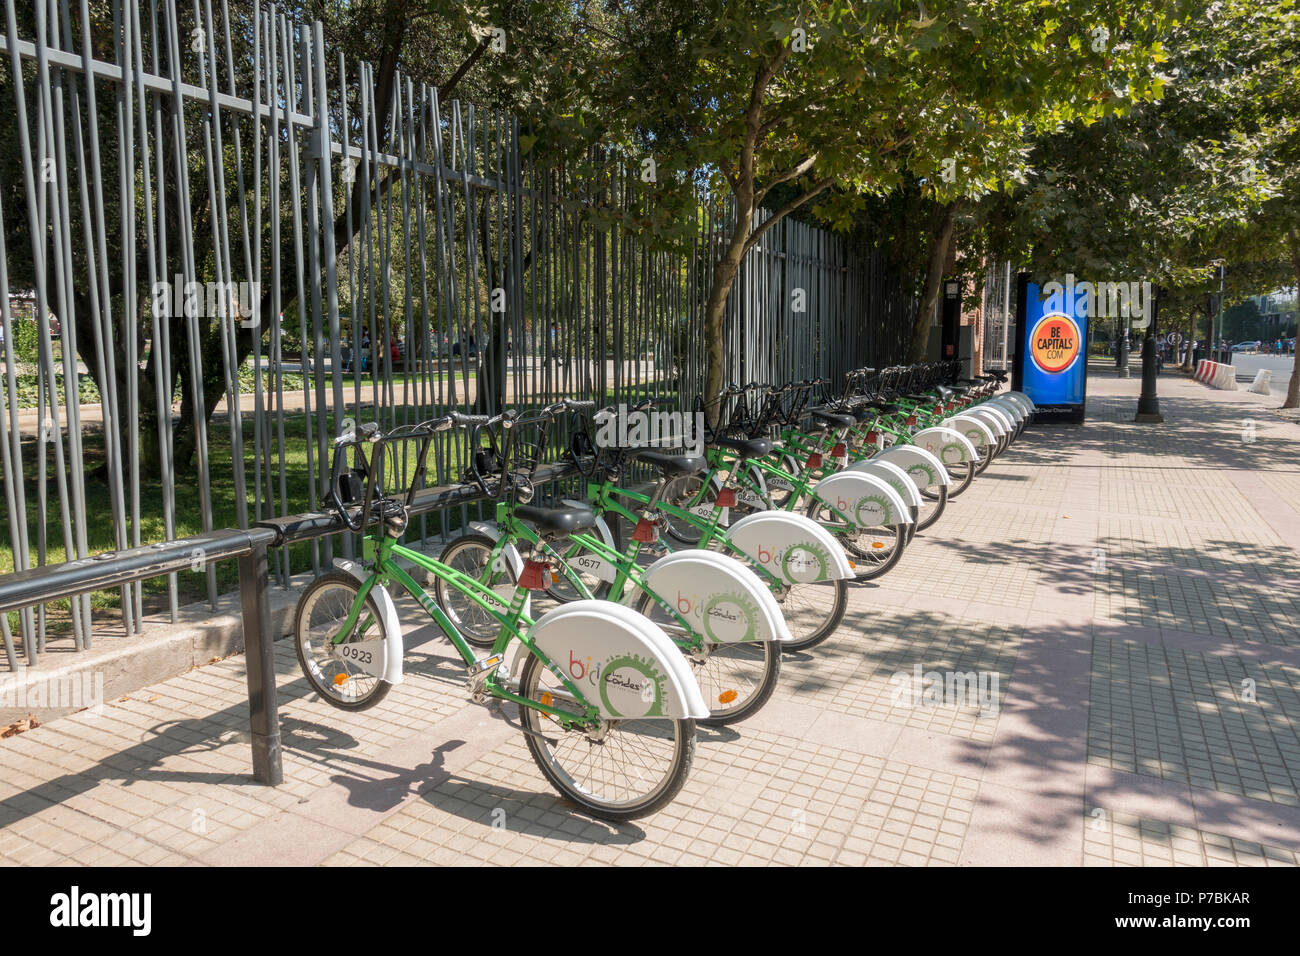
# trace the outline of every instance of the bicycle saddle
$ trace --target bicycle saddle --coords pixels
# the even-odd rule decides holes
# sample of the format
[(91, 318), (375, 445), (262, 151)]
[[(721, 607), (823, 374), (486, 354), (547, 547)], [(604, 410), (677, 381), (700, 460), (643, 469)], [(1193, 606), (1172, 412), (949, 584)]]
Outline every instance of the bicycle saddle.
[(876, 402), (869, 402), (866, 407), (882, 414), (889, 415), (898, 413), (902, 407), (894, 403)]
[(819, 420), (834, 426), (846, 428), (851, 427), (856, 423), (856, 419), (851, 415), (830, 412), (819, 409), (811, 409), (811, 414)]
[(744, 458), (760, 458), (769, 454), (772, 450), (772, 441), (765, 439), (738, 439), (719, 437), (714, 444), (739, 452)]
[(527, 505), (518, 505), (514, 509), (515, 516), (535, 526), (540, 534), (561, 536), (589, 529), (596, 525), (596, 517), (593, 511), (588, 507), (569, 506), (550, 508)]
[(707, 463), (705, 458), (701, 456), (681, 456), (647, 450), (633, 450), (630, 455), (633, 459), (653, 466), (661, 470), (665, 476), (683, 476), (699, 474), (707, 469)]

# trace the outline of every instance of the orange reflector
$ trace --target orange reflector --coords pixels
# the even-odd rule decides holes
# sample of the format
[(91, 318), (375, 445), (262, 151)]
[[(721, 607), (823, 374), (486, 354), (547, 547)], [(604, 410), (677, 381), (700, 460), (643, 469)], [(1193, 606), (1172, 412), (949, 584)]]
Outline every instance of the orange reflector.
[(851, 569), (855, 569), (856, 568), (856, 564), (851, 561), (847, 562), (849, 563)]
[(333, 677), (333, 682), (336, 686), (340, 686), (349, 679), (350, 675), (345, 673), (338, 673)]
[(872, 547), (878, 549), (884, 548), (886, 546), (881, 542), (872, 542)]
[(735, 690), (727, 690), (720, 694), (718, 698), (720, 703), (724, 704), (728, 704), (736, 699), (738, 695)]
[(540, 701), (543, 706), (550, 707), (553, 703), (553, 698), (551, 694), (547, 692), (543, 692), (540, 696)]

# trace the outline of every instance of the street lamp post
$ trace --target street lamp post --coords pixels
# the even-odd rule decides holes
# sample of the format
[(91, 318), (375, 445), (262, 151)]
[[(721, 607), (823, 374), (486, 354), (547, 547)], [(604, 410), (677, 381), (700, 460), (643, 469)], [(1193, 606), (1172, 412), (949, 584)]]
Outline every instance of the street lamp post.
[(1156, 327), (1162, 289), (1155, 287), (1151, 303), (1151, 315), (1145, 331), (1142, 348), (1142, 386), (1134, 422), (1159, 423), (1165, 421), (1159, 409), (1157, 389)]

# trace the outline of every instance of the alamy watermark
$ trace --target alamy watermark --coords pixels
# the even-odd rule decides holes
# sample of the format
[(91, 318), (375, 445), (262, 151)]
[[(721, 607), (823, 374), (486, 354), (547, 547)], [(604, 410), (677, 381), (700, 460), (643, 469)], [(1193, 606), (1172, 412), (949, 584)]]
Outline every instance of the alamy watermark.
[(684, 448), (689, 455), (699, 455), (703, 453), (705, 424), (703, 412), (652, 411), (629, 410), (625, 404), (620, 404), (615, 411), (598, 413), (595, 419), (597, 424), (595, 443), (600, 448)]
[(1067, 273), (1065, 284), (1054, 281), (1044, 284), (1043, 290), (1045, 294), (1044, 313), (1061, 313), (1079, 318), (1120, 318), (1141, 319), (1132, 323), (1133, 329), (1145, 329), (1151, 322), (1153, 306), (1153, 293), (1150, 281), (1097, 281), (1077, 281), (1072, 273)]
[(261, 283), (256, 281), (225, 282), (185, 280), (181, 274), (176, 274), (173, 281), (160, 280), (152, 285), (153, 312), (156, 317), (178, 317), (237, 318), (242, 327), (253, 329), (259, 326)]
[(889, 680), (892, 685), (891, 704), (898, 707), (978, 708), (982, 717), (996, 716), (999, 710), (1000, 692), (1000, 675), (996, 672), (923, 671), (921, 664), (915, 664), (911, 672), (895, 672)]
[(101, 671), (67, 674), (36, 674), (24, 680), (29, 668), (21, 665), (18, 669), (0, 679), (0, 710), (15, 709), (31, 712), (43, 710), (76, 710), (89, 709), (90, 716), (97, 717), (102, 714), (104, 701), (104, 678)]

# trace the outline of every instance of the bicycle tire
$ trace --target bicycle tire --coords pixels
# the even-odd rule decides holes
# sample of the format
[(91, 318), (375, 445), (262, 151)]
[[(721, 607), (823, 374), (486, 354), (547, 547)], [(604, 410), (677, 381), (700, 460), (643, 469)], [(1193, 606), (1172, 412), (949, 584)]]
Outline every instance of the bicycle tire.
[[(347, 571), (335, 570), (315, 578), (303, 591), (296, 606), (292, 630), (295, 652), (301, 669), (309, 684), (322, 699), (338, 709), (356, 711), (369, 709), (384, 699), (392, 687), (388, 682), (350, 667), (348, 663), (325, 653), (313, 654), (311, 635), (317, 632), (322, 646), (338, 630), (329, 626), (335, 622), (341, 625), (361, 588), (361, 583)], [(359, 621), (346, 643), (386, 638), (384, 619), (372, 594), (368, 595), (365, 606), (369, 614), (368, 622)], [(313, 626), (309, 617), (323, 599), (321, 592), (334, 589), (352, 596), (325, 610), (332, 616)], [(324, 664), (333, 665), (333, 673), (326, 677)]]
[[(520, 719), (527, 748), (543, 775), (562, 797), (589, 815), (614, 822), (626, 821), (656, 812), (674, 799), (686, 781), (693, 761), (696, 739), (695, 721), (691, 719), (627, 720), (604, 721), (605, 736), (599, 743), (593, 742), (586, 733), (578, 730), (563, 731), (539, 710), (524, 707), (520, 709)], [(671, 752), (664, 763), (664, 771), (646, 794), (625, 800), (602, 799), (594, 794), (560, 763), (559, 751), (568, 749), (563, 745), (574, 742), (576, 754), (606, 746), (627, 725), (634, 725), (647, 740), (661, 740), (656, 750), (663, 752), (662, 740), (665, 736), (671, 739)], [(537, 655), (526, 653), (527, 659), (520, 671), (520, 696), (541, 701), (543, 679), (554, 676)], [(605, 772), (618, 772), (619, 760), (612, 760), (605, 763)], [(638, 759), (637, 770), (643, 780), (646, 763)], [(547, 737), (547, 733), (560, 733), (560, 738)]]

